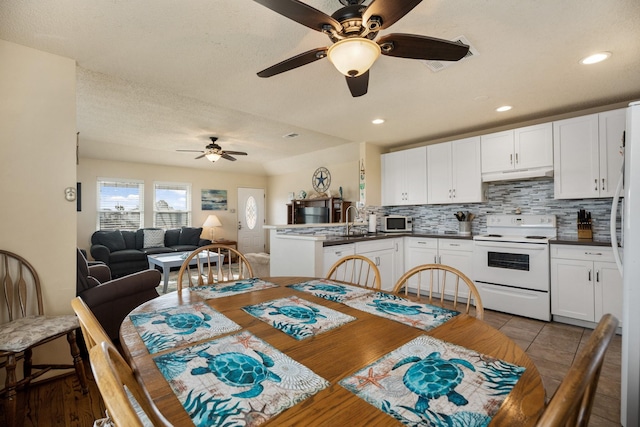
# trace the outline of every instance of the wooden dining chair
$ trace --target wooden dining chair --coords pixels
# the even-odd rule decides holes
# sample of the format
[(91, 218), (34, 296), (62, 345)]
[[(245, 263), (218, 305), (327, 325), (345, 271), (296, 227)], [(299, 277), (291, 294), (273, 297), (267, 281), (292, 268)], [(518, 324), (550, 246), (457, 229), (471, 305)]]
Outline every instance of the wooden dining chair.
[(89, 349), (89, 354), (92, 371), (106, 407), (110, 420), (118, 427), (167, 426), (171, 425), (155, 407), (151, 402), (145, 392), (136, 379), (132, 370), (113, 345), (105, 340)]
[[(2, 291), (3, 310), (0, 310), (0, 319), (6, 322), (0, 325), (0, 367), (6, 370), (5, 388), (0, 389), (0, 394), (5, 396), (5, 423), (10, 426), (23, 424), (16, 420), (17, 389), (28, 387), (32, 381), (51, 370), (62, 370), (75, 369), (83, 393), (89, 393), (83, 364), (75, 333), (79, 325), (76, 315), (45, 316), (44, 311), (40, 279), (34, 267), (24, 258), (14, 253), (0, 249), (0, 280)], [(69, 343), (73, 364), (45, 363), (33, 365), (32, 358), (33, 349), (54, 340), (65, 337)], [(18, 380), (16, 376), (17, 363), (22, 360), (22, 378)]]
[[(471, 314), (471, 307), (475, 307), (475, 317), (482, 320), (484, 316), (484, 310), (480, 295), (475, 285), (464, 273), (450, 266), (442, 264), (423, 264), (415, 267), (408, 271), (398, 280), (393, 289), (394, 293), (406, 296), (410, 294), (420, 299), (426, 299), (429, 304), (437, 304), (445, 308), (449, 308)], [(457, 307), (464, 304), (464, 311)], [(463, 304), (460, 299), (465, 300)]]
[(373, 261), (366, 257), (361, 255), (348, 255), (338, 260), (329, 270), (325, 278), (340, 281), (375, 289), (381, 289), (381, 278), (379, 270)]
[(610, 314), (605, 314), (601, 319), (584, 347), (580, 351), (537, 422), (536, 427), (563, 427), (568, 426), (587, 427), (590, 416), (594, 398), (605, 354), (614, 335), (618, 324), (618, 319)]
[[(249, 262), (243, 254), (231, 246), (213, 244), (200, 247), (189, 254), (184, 261), (179, 271), (177, 281), (177, 291), (180, 292), (183, 287), (183, 281), (186, 281), (188, 287), (206, 286), (217, 283), (250, 278), (254, 276), (253, 271)], [(195, 263), (191, 266), (193, 259), (196, 259)]]
[(105, 341), (111, 344), (113, 344), (111, 340), (91, 310), (81, 297), (76, 297), (71, 300), (71, 305), (78, 318), (86, 347), (89, 350), (101, 342)]

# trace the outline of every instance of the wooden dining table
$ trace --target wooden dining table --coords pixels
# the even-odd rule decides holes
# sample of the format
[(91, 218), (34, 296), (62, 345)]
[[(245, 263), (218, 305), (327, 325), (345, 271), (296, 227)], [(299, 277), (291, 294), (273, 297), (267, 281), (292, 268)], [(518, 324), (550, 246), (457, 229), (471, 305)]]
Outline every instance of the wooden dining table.
[[(523, 426), (534, 425), (545, 405), (545, 392), (539, 372), (524, 351), (512, 340), (490, 325), (467, 314), (461, 314), (433, 329), (426, 331), (376, 315), (354, 309), (346, 305), (294, 290), (286, 286), (314, 279), (303, 277), (269, 277), (262, 280), (274, 283), (277, 287), (219, 298), (206, 300), (206, 304), (291, 358), (307, 367), (330, 383), (328, 387), (270, 419), (267, 424), (289, 426), (376, 426), (401, 425), (398, 421), (338, 384), (342, 380), (420, 335), (427, 335), (526, 368), (524, 372), (491, 421), (490, 426)], [(297, 340), (244, 311), (242, 307), (293, 295), (300, 296), (309, 301), (355, 317), (356, 320), (329, 331), (301, 340)], [(124, 352), (140, 383), (154, 402), (157, 408), (174, 426), (192, 425), (192, 421), (157, 366), (131, 320), (128, 316), (120, 328), (120, 341)], [(185, 289), (181, 292), (172, 292), (147, 302), (135, 309), (132, 313), (141, 313), (180, 306), (204, 301), (198, 293)]]

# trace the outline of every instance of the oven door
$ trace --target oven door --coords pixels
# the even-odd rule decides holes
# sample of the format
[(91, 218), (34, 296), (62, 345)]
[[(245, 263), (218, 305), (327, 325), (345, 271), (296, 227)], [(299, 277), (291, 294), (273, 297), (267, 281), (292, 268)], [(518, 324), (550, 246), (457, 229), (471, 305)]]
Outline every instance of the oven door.
[(485, 283), (542, 291), (546, 292), (550, 291), (549, 254), (549, 248), (548, 243), (528, 243), (485, 241), (475, 240), (474, 245), (474, 280)]

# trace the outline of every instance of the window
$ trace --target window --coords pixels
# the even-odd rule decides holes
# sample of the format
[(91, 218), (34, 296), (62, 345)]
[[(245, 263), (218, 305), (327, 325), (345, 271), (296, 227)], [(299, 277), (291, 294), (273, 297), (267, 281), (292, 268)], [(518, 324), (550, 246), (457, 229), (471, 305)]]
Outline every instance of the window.
[(191, 185), (183, 183), (154, 183), (154, 226), (165, 229), (178, 228), (184, 226), (191, 226)]
[(97, 224), (98, 230), (136, 230), (144, 226), (143, 193), (144, 186), (143, 181), (102, 178), (98, 178), (97, 185), (98, 202), (97, 217)]

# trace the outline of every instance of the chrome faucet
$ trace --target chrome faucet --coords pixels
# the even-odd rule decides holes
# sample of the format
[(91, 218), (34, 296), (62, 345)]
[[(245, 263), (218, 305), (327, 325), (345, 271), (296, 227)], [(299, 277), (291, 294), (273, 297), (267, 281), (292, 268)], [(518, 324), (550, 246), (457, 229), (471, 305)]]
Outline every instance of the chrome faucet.
[(346, 231), (345, 235), (347, 235), (348, 236), (350, 232), (349, 229), (349, 211), (352, 207), (356, 212), (354, 217), (354, 221), (358, 214), (358, 210), (357, 209), (354, 205), (351, 205), (346, 209), (345, 213), (346, 227)]

